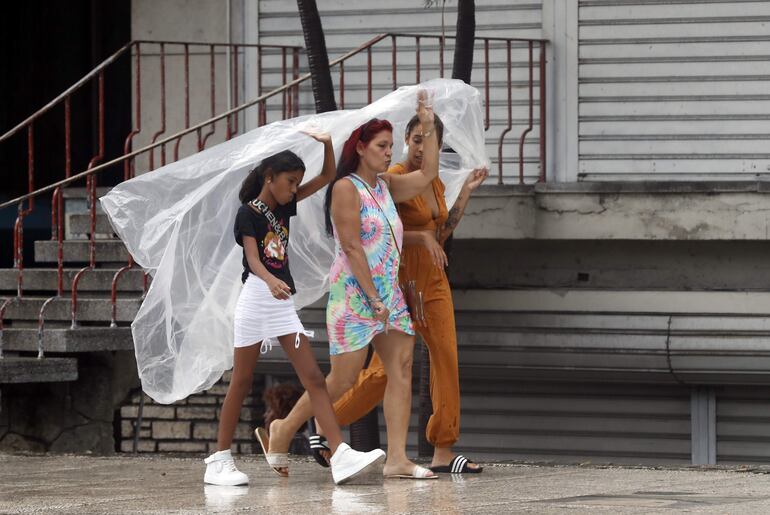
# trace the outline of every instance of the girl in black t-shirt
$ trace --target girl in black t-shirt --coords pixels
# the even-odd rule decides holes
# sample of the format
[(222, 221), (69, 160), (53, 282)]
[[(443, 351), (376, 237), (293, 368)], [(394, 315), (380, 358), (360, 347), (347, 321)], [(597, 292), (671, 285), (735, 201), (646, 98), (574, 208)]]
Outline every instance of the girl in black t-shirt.
[[(343, 442), (323, 375), (318, 366), (308, 342), (308, 335), (298, 317), (291, 296), (295, 291), (287, 254), (290, 218), (296, 214), (296, 204), (328, 184), (336, 176), (334, 154), (330, 136), (325, 133), (305, 132), (325, 146), (322, 174), (301, 185), (305, 169), (304, 163), (296, 154), (287, 150), (264, 159), (244, 180), (239, 195), (242, 204), (236, 216), (234, 231), (236, 242), (243, 247), (243, 286), (236, 305), (234, 325), (234, 362), (232, 376), (220, 416), (217, 451), (205, 460), (207, 467), (203, 482), (218, 485), (248, 485), (248, 477), (236, 468), (230, 449), (243, 401), (251, 388), (253, 372), (261, 352), (267, 352), (277, 339), (291, 361), (300, 380), (310, 396), (315, 416), (327, 431), (328, 446), (332, 455), (330, 462), (335, 483), (347, 481), (364, 470), (383, 461), (386, 454), (379, 449), (365, 453), (355, 451)], [(257, 428), (256, 434), (268, 462), (274, 471), (283, 477), (289, 475), (287, 454), (269, 453), (269, 437), (263, 428)]]

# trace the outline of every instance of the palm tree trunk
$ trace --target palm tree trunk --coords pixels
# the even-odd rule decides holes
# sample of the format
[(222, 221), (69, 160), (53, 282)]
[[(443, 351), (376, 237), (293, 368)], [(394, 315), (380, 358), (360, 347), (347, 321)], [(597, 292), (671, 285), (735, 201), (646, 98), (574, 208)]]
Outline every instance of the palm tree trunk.
[(473, 64), (473, 56), (475, 33), (475, 4), (474, 0), (458, 0), (458, 10), (456, 30), (456, 44), (454, 54), (452, 77), (454, 79), (459, 79), (470, 84)]
[(334, 94), (334, 88), (331, 76), (328, 57), (322, 25), (315, 0), (297, 0), (298, 9), (304, 36), (309, 67), (311, 74), (313, 94), (317, 113), (337, 110)]
[[(475, 4), (474, 0), (458, 0), (458, 12), (456, 28), (456, 37), (452, 76), (453, 79), (458, 79), (470, 84), (473, 64), (473, 55), (475, 40)], [(444, 249), (447, 256), (451, 258), (453, 243), (453, 234), (444, 242)], [(449, 268), (447, 268), (447, 275), (449, 275)]]

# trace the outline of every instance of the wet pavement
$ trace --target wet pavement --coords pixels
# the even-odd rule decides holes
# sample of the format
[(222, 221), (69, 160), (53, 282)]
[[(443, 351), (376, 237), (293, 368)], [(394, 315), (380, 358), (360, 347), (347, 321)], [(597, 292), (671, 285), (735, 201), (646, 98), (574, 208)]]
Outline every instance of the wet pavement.
[(204, 466), (200, 459), (161, 456), (143, 457), (99, 457), (56, 455), (0, 455), (0, 513), (221, 513), (250, 512), (284, 514), (440, 513), (444, 514), (557, 513), (770, 513), (770, 474), (765, 470), (681, 468), (677, 469), (575, 466), (544, 466), (524, 464), (492, 464), (480, 475), (455, 476), (445, 475), (432, 481), (389, 480), (373, 475), (362, 479), (361, 484), (335, 486), (327, 469), (301, 458), (292, 461), (290, 478), (278, 478), (258, 455), (246, 457), (236, 462), (251, 478), (249, 487), (219, 487), (202, 485)]

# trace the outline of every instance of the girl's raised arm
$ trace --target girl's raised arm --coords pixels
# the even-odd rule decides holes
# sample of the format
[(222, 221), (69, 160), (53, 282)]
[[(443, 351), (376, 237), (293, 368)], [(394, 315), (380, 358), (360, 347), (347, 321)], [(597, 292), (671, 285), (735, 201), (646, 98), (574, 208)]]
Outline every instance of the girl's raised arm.
[(302, 132), (324, 145), (324, 161), (321, 173), (306, 183), (301, 185), (298, 189), (296, 196), (297, 203), (298, 202), (310, 196), (328, 184), (334, 179), (336, 172), (336, 167), (331, 137), (328, 133), (323, 132), (303, 131)]

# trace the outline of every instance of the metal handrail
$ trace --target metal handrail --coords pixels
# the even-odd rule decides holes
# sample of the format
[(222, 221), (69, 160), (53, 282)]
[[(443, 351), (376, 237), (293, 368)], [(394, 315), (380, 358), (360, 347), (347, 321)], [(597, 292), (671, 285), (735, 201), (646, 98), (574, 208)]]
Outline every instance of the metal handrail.
[[(255, 105), (294, 87), (310, 79), (312, 74), (307, 73), (269, 92), (243, 104), (162, 139), (158, 140), (143, 147), (120, 156), (112, 160), (95, 166), (72, 176), (0, 204), (0, 209), (15, 205), (23, 201), (64, 186), (93, 174), (97, 174), (105, 169), (158, 147), (243, 111)], [(356, 55), (370, 46), (386, 38), (390, 34), (382, 34), (373, 38), (357, 48), (333, 60), (329, 64), (333, 66)]]
[[(156, 141), (136, 150), (129, 152), (110, 161), (95, 166), (82, 172), (0, 204), (0, 210), (9, 207), (42, 194), (84, 178), (91, 174), (96, 174), (107, 168), (154, 149), (245, 110), (270, 98), (293, 88), (310, 79), (312, 74), (307, 73), (254, 99), (167, 137)], [(337, 65), (370, 48), (377, 43), (389, 37), (448, 38), (454, 38), (454, 36), (428, 35), (423, 35), (403, 33), (383, 33), (372, 38), (358, 47), (329, 62), (330, 67)], [(484, 37), (479, 39), (501, 41), (518, 41), (548, 43), (546, 39), (500, 38)], [(542, 111), (545, 99), (540, 98)], [(56, 99), (63, 99), (67, 94), (62, 94)], [(97, 74), (92, 72), (87, 76), (91, 78)], [(8, 133), (0, 138), (1, 143)], [(541, 78), (545, 70), (541, 69)], [(541, 120), (541, 127), (545, 121)], [(185, 42), (172, 42), (182, 44)], [(137, 41), (141, 43), (148, 41)]]
[(105, 169), (142, 154), (191, 133), (238, 113), (299, 84), (312, 76), (308, 73), (290, 82), (235, 108), (226, 111), (216, 116), (185, 129), (165, 138), (161, 139), (109, 161), (95, 166), (77, 174), (36, 190), (0, 204), (0, 209), (6, 208), (55, 189), (100, 172)]
[[(438, 39), (455, 39), (458, 37), (453, 35), (427, 34), (405, 33), (397, 32), (395, 33), (387, 33), (386, 36), (407, 37), (431, 38)], [(477, 36), (476, 39), (482, 39), (492, 41), (496, 41), (505, 42), (510, 41), (531, 42), (541, 42), (546, 43), (550, 40), (545, 39), (531, 38), (517, 38), (497, 37)]]
[(153, 44), (206, 45), (230, 47), (260, 48), (291, 49), (298, 49), (302, 50), (302, 47), (286, 45), (260, 44), (222, 43), (193, 42), (185, 41), (137, 40), (132, 40), (108, 57), (74, 84), (37, 111), (8, 131), (0, 136), (0, 143), (8, 139), (54, 107), (71, 95), (92, 79), (96, 77), (108, 66), (114, 62), (134, 46), (138, 44)]

